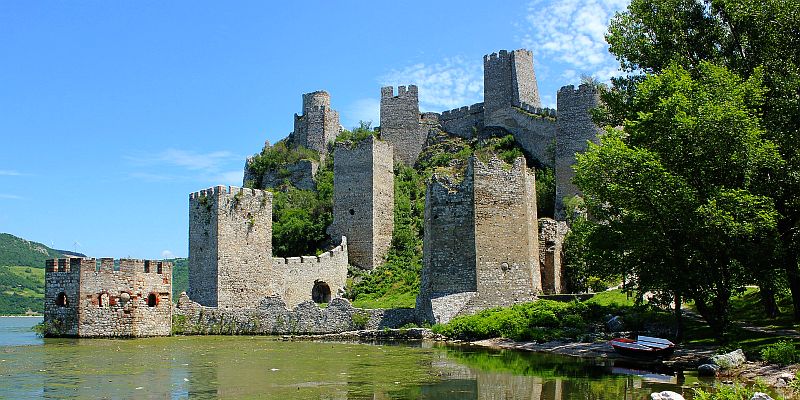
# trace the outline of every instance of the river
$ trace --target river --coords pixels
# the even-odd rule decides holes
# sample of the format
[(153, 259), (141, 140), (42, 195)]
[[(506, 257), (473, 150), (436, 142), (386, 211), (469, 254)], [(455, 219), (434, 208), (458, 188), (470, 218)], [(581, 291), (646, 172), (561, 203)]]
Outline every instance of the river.
[(276, 337), (220, 336), (169, 337), (137, 339), (40, 339), (29, 330), (40, 318), (0, 317), (0, 398), (95, 398), (180, 399), (184, 398), (353, 399), (647, 399), (652, 391), (673, 390), (690, 396), (689, 382), (675, 377), (627, 368), (606, 360), (583, 360), (564, 356), (437, 345), (432, 343), (400, 344), (368, 344), (286, 341)]

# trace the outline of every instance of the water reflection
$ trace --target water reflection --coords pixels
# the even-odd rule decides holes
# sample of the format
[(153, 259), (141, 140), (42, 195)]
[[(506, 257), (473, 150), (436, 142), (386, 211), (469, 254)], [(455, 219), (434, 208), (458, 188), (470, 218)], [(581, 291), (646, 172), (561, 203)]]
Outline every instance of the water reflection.
[(265, 337), (174, 337), (128, 340), (92, 340), (46, 339), (44, 345), (0, 346), (0, 393), (11, 398), (246, 398), (379, 399), (642, 399), (653, 391), (670, 390), (681, 392), (679, 381), (671, 375), (660, 375), (602, 361), (586, 361), (566, 357), (508, 351), (489, 351), (465, 347), (345, 344), (341, 343), (288, 342)]

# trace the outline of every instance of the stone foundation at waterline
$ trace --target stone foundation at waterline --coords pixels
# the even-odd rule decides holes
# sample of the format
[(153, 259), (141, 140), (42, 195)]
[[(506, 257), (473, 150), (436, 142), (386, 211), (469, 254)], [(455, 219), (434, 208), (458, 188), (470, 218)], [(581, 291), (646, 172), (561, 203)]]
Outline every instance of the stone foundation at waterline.
[(324, 309), (311, 301), (305, 301), (290, 309), (280, 296), (267, 296), (254, 307), (231, 309), (221, 309), (202, 306), (190, 300), (184, 293), (179, 299), (175, 312), (174, 328), (177, 333), (188, 334), (256, 334), (260, 335), (281, 334), (314, 334), (337, 333), (365, 329), (397, 328), (416, 322), (414, 309), (362, 309), (353, 307), (349, 301), (343, 298), (334, 298)]

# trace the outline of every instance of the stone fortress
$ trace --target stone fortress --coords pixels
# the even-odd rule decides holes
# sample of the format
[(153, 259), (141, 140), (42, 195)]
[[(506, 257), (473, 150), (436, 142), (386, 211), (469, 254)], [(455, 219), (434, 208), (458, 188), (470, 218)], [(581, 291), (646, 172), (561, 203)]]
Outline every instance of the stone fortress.
[[(362, 328), (398, 327), (410, 322), (444, 323), (457, 316), (495, 307), (536, 300), (539, 295), (562, 293), (562, 241), (567, 231), (563, 201), (579, 192), (571, 182), (575, 153), (585, 151), (588, 141), (596, 141), (600, 131), (591, 121), (589, 110), (599, 105), (599, 92), (591, 85), (565, 86), (557, 92), (557, 110), (542, 108), (530, 50), (501, 51), (484, 56), (484, 102), (438, 113), (420, 112), (417, 86), (383, 87), (380, 102), (380, 139), (372, 137), (357, 143), (340, 143), (330, 147), (341, 130), (338, 113), (330, 107), (330, 95), (322, 90), (303, 95), (302, 114), (294, 116), (294, 130), (285, 141), (317, 152), (322, 163), (333, 150), (334, 189), (333, 221), (327, 233), (338, 240), (333, 249), (318, 255), (278, 258), (272, 256), (272, 194), (266, 190), (217, 186), (189, 195), (189, 289), (163, 319), (157, 319), (141, 297), (151, 292), (168, 304), (161, 294), (171, 292), (171, 283), (166, 274), (159, 288), (147, 278), (152, 272), (136, 272), (125, 286), (109, 286), (112, 272), (89, 272), (88, 261), (65, 261), (88, 266), (77, 273), (48, 265), (46, 319), (68, 327), (61, 334), (82, 336), (103, 335), (136, 336), (170, 334), (168, 319), (175, 316), (188, 322), (183, 330), (196, 333), (323, 333)], [(555, 220), (537, 217), (535, 174), (524, 158), (518, 158), (510, 167), (498, 158), (482, 161), (472, 156), (462, 178), (434, 175), (428, 184), (425, 203), (422, 277), (416, 309), (361, 310), (343, 298), (349, 265), (369, 271), (382, 263), (392, 243), (394, 199), (394, 166), (399, 163), (413, 166), (436, 132), (469, 140), (510, 134), (529, 159), (556, 172)], [(307, 159), (257, 177), (248, 158), (245, 166), (244, 185), (265, 188), (277, 187), (286, 178), (300, 189), (314, 189), (318, 163)], [(128, 292), (132, 301), (113, 300), (116, 313), (99, 314), (103, 286), (114, 299)], [(62, 291), (73, 303), (58, 305)], [(128, 313), (136, 316), (127, 326), (123, 320)], [(319, 308), (315, 303), (329, 303), (327, 308)]]

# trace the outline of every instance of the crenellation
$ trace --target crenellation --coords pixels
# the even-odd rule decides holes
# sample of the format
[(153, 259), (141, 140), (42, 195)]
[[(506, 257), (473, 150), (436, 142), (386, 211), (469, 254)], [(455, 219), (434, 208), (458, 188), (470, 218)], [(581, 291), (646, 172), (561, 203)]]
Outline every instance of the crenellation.
[(393, 87), (389, 86), (381, 88), (380, 113), (380, 126), (381, 138), (393, 146), (393, 163), (401, 162), (406, 165), (413, 166), (422, 150), (429, 127), (423, 123), (419, 108), (418, 89), (415, 84), (406, 86), (398, 86), (397, 95), (394, 95)]
[(328, 144), (334, 141), (340, 130), (339, 113), (330, 107), (330, 94), (325, 91), (317, 91), (309, 93), (303, 94), (303, 115), (295, 114), (293, 134), (289, 135), (293, 138), (294, 145), (304, 147), (316, 151), (320, 154), (320, 160), (324, 160), (327, 154)]

